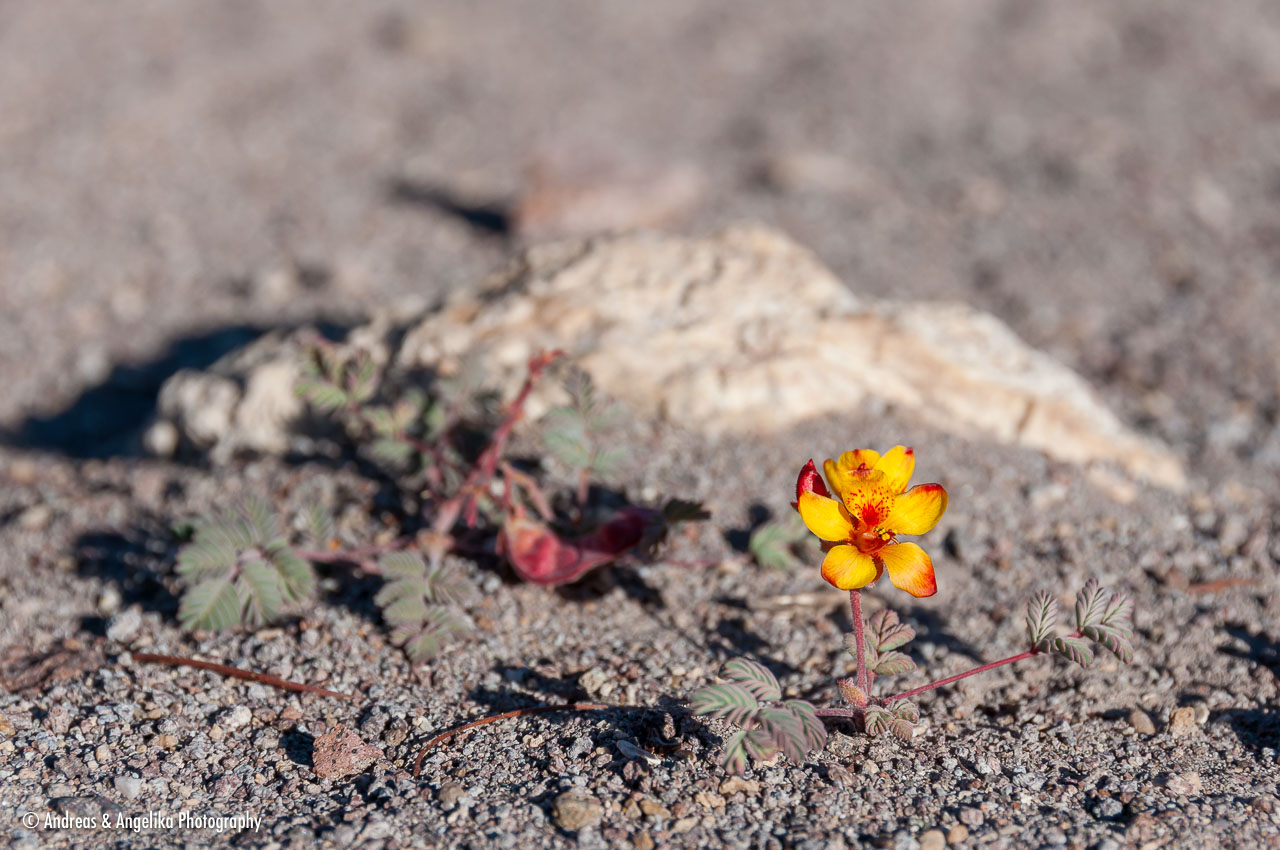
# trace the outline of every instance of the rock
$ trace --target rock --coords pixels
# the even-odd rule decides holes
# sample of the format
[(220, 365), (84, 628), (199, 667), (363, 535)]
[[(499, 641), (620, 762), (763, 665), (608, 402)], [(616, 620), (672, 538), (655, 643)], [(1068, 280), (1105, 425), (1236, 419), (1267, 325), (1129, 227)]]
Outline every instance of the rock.
[(1170, 715), (1168, 730), (1173, 737), (1185, 737), (1194, 733), (1197, 727), (1194, 708), (1186, 706), (1173, 709)]
[(946, 847), (947, 841), (945, 834), (939, 829), (928, 829), (921, 833), (918, 839), (920, 850), (942, 850)]
[(123, 643), (129, 642), (137, 635), (142, 623), (142, 618), (140, 609), (134, 606), (110, 618), (105, 635), (111, 640)]
[(595, 825), (602, 819), (604, 811), (603, 806), (593, 797), (581, 791), (573, 790), (560, 795), (554, 800), (552, 813), (556, 824), (564, 830), (574, 832)]
[(735, 776), (730, 776), (723, 781), (719, 787), (719, 792), (723, 795), (728, 796), (738, 792), (742, 792), (749, 795), (755, 795), (759, 793), (760, 789), (759, 783), (754, 780), (748, 780)]
[(639, 830), (632, 839), (632, 843), (636, 850), (652, 850), (655, 846), (654, 840), (648, 830)]
[(962, 807), (959, 812), (959, 818), (965, 824), (970, 827), (976, 827), (982, 825), (984, 821), (984, 816), (982, 811), (976, 807)]
[(140, 796), (143, 785), (142, 778), (129, 775), (122, 775), (116, 777), (114, 781), (115, 790), (126, 800), (133, 800)]
[(607, 673), (599, 668), (593, 667), (582, 674), (579, 678), (579, 685), (590, 697), (608, 697), (615, 688), (615, 683)]
[(252, 720), (252, 713), (246, 706), (238, 705), (225, 711), (220, 715), (219, 724), (223, 730), (230, 731), (235, 731), (249, 724)]
[(11, 737), (15, 734), (15, 729), (11, 721), (7, 717), (0, 713), (0, 736)]
[(1027, 346), (996, 318), (964, 305), (940, 303), (875, 303), (858, 298), (805, 250), (776, 232), (760, 227), (737, 227), (703, 240), (631, 235), (538, 246), (475, 290), (463, 290), (409, 332), (398, 356), (401, 367), (458, 370), (464, 361), (481, 355), (509, 394), (520, 384), (528, 357), (542, 349), (563, 348), (608, 392), (641, 410), (714, 433), (774, 431), (807, 419), (856, 411), (875, 398), (915, 413), (942, 429), (1040, 449), (1055, 459), (1076, 463), (1113, 462), (1135, 476), (1177, 489), (1185, 482), (1181, 465), (1169, 449), (1126, 428), (1099, 400), (1083, 379), (1047, 355)]
[(1134, 730), (1143, 735), (1152, 735), (1156, 734), (1156, 727), (1152, 719), (1148, 713), (1139, 708), (1135, 708), (1129, 713), (1128, 720)]
[(339, 724), (328, 732), (315, 740), (313, 754), (313, 764), (316, 775), (325, 778), (336, 778), (360, 773), (383, 756), (382, 748), (364, 742), (357, 733)]
[(957, 824), (950, 828), (947, 834), (947, 841), (949, 845), (956, 845), (965, 841), (969, 835), (969, 828), (963, 824)]
[[(468, 362), (478, 362), (505, 393), (512, 395), (523, 379), (528, 358), (540, 350), (562, 348), (608, 392), (644, 415), (657, 416), (714, 434), (770, 433), (819, 416), (844, 415), (886, 402), (944, 430), (1037, 449), (1057, 460), (1080, 464), (1114, 464), (1131, 476), (1178, 490), (1184, 483), (1183, 467), (1168, 447), (1128, 429), (1105, 407), (1083, 378), (1042, 352), (1029, 347), (995, 317), (962, 304), (880, 302), (859, 298), (803, 248), (779, 233), (759, 226), (738, 226), (704, 239), (635, 234), (535, 245), (505, 270), (455, 294), (411, 327), (391, 327), (383, 315), (349, 337), (398, 370), (459, 373)], [(160, 392), (160, 419), (174, 423), (189, 443), (209, 449), (214, 460), (223, 460), (239, 449), (281, 453), (291, 444), (302, 407), (294, 391), (298, 342), (270, 335), (225, 358), (205, 372), (180, 372), (168, 380)], [(549, 381), (531, 399), (526, 412), (533, 418), (560, 400)], [(1119, 499), (1133, 493), (1102, 471), (1093, 477)]]
[[(150, 437), (164, 422), (171, 423), (191, 445), (209, 450), (215, 460), (225, 461), (238, 451), (248, 450), (266, 453), (282, 453), (289, 448), (291, 423), (303, 413), (304, 405), (294, 389), (300, 374), (298, 345), (277, 334), (269, 334), (249, 345), (222, 358), (206, 371), (182, 370), (167, 379), (160, 391), (157, 404), (158, 420), (147, 432)], [(161, 455), (174, 453), (161, 434), (147, 447)]]
[(1190, 771), (1185, 773), (1168, 775), (1163, 778), (1163, 783), (1170, 793), (1181, 796), (1188, 796), (1199, 794), (1203, 787), (1201, 778), (1198, 773)]
[(32, 532), (41, 531), (48, 527), (53, 517), (53, 511), (51, 507), (45, 504), (37, 504), (24, 509), (18, 516), (16, 521), (18, 526), (23, 530)]
[(123, 598), (118, 588), (113, 585), (109, 585), (102, 591), (97, 602), (97, 606), (100, 613), (108, 617), (113, 615), (118, 612), (123, 602)]
[(465, 793), (461, 785), (455, 782), (449, 782), (440, 787), (436, 794), (437, 800), (441, 803), (443, 808), (447, 811), (451, 810), (456, 806), (457, 802)]

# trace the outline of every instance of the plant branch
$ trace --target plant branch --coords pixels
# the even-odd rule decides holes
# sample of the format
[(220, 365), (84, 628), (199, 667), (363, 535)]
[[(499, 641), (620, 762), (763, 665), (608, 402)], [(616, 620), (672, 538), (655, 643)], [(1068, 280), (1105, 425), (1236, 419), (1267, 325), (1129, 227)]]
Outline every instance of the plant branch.
[[(999, 667), (1040, 655), (1045, 654), (1042, 650), (1033, 647), (1027, 651), (976, 667), (971, 669), (909, 690), (890, 697), (878, 699), (881, 705), (886, 706), (898, 700), (907, 699), (914, 696)], [(1077, 638), (1082, 636), (1080, 632), (1074, 632), (1067, 637)]]
[(861, 607), (861, 589), (852, 589), (850, 593), (851, 616), (855, 638), (856, 656), (856, 668), (857, 686), (866, 699), (870, 696), (869, 682), (866, 665), (866, 659), (864, 625)]
[(436, 736), (426, 743), (415, 760), (413, 773), (415, 777), (419, 776), (422, 761), (431, 748), (467, 730), (509, 718), (562, 711), (581, 712), (605, 710), (616, 707), (603, 704), (587, 703), (575, 703), (546, 706), (529, 707), (488, 716), (463, 724)]
[(333, 698), (351, 701), (356, 700), (355, 696), (334, 691), (318, 686), (289, 681), (269, 674), (260, 673), (206, 661), (176, 656), (138, 652), (132, 654), (133, 660), (144, 663), (153, 663), (207, 670), (221, 675), (262, 684), (293, 692), (312, 693)]
[(494, 432), (487, 447), (477, 459), (457, 493), (441, 505), (432, 525), (433, 532), (446, 536), (461, 515), (469, 528), (473, 527), (477, 519), (479, 495), (485, 490), (492, 478), (498, 462), (514, 427), (521, 418), (529, 396), (545, 369), (563, 353), (557, 350), (538, 354), (530, 359), (526, 378), (518, 394), (507, 407), (504, 417)]

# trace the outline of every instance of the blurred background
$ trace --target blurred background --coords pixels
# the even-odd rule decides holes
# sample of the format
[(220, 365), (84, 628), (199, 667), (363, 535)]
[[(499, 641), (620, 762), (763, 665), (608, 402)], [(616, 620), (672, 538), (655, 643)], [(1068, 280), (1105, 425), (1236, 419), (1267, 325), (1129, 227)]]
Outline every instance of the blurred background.
[(143, 396), (184, 357), (205, 358), (257, 329), (323, 317), (342, 322), (388, 304), (426, 305), (500, 264), (527, 242), (642, 225), (695, 234), (744, 218), (771, 223), (811, 248), (855, 291), (884, 298), (964, 300), (998, 315), (1028, 340), (1086, 375), (1124, 419), (1170, 442), (1198, 469), (1272, 479), (1280, 466), (1280, 289), (1280, 4), (1268, 2), (973, 0), (927, 3), (827, 0), (786, 3), (739, 0), (539, 3), (298, 0), (197, 2), (166, 0), (3, 0), (0, 12), (0, 424), (20, 428), (92, 391)]

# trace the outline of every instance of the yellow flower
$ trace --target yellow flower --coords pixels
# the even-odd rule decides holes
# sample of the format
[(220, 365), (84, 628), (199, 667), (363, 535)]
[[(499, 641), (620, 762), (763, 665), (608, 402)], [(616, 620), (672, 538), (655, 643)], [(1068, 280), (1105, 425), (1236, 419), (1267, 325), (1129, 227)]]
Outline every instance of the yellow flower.
[(808, 530), (831, 545), (822, 564), (822, 577), (841, 590), (852, 590), (868, 586), (887, 571), (893, 585), (917, 597), (933, 596), (937, 590), (931, 558), (917, 544), (897, 542), (896, 535), (921, 535), (934, 528), (947, 508), (948, 496), (942, 485), (931, 483), (906, 489), (914, 467), (913, 450), (899, 445), (882, 456), (873, 450), (863, 449), (845, 452), (836, 460), (827, 459), (823, 467), (829, 492), (811, 460), (801, 472), (797, 485), (797, 507)]

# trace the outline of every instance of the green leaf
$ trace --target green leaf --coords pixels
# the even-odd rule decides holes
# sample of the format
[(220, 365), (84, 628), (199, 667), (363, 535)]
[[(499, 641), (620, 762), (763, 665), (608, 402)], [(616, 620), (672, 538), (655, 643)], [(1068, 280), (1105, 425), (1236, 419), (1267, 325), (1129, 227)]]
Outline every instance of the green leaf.
[(270, 505), (263, 499), (255, 495), (249, 495), (244, 498), (237, 510), (240, 515), (248, 523), (249, 531), (252, 537), (252, 543), (259, 544), (265, 544), (282, 537), (276, 516)]
[(878, 657), (874, 665), (870, 665), (870, 669), (878, 675), (884, 676), (901, 674), (915, 670), (916, 666), (913, 660), (901, 652), (891, 650)]
[(298, 392), (314, 407), (322, 411), (329, 412), (343, 408), (349, 403), (350, 399), (347, 393), (338, 387), (331, 384), (304, 380), (299, 383)]
[(308, 535), (311, 543), (318, 548), (325, 548), (333, 537), (334, 529), (333, 519), (329, 510), (323, 506), (316, 504), (307, 509), (307, 515)]
[(722, 763), (726, 772), (741, 776), (745, 771), (748, 756), (746, 744), (747, 732), (739, 731), (732, 736), (725, 744), (725, 753)]
[(917, 707), (911, 702), (904, 700), (897, 700), (887, 707), (888, 712), (896, 717), (912, 723), (918, 722), (919, 718), (919, 712)]
[(1104, 614), (1108, 593), (1100, 587), (1096, 578), (1090, 578), (1084, 587), (1079, 593), (1075, 605), (1075, 613), (1077, 630), (1082, 631), (1087, 626), (1095, 624)]
[(776, 521), (763, 524), (753, 531), (748, 540), (748, 551), (757, 564), (767, 569), (784, 570), (793, 568), (800, 563), (790, 548), (799, 540), (795, 520), (790, 521)]
[(914, 727), (912, 723), (900, 717), (892, 717), (889, 722), (889, 730), (891, 734), (903, 740), (911, 740), (914, 734)]
[(443, 649), (450, 637), (467, 629), (470, 624), (453, 610), (443, 606), (429, 606), (420, 628), (402, 627), (393, 632), (393, 642), (401, 643), (404, 647), (407, 655), (415, 662), (420, 662), (436, 654)]
[(720, 676), (740, 685), (749, 692), (758, 700), (768, 701), (781, 699), (781, 689), (774, 674), (762, 664), (744, 657), (739, 657), (726, 662), (721, 669)]
[[(422, 623), (428, 614), (429, 606), (420, 594), (407, 594), (398, 597), (384, 606), (382, 611), (384, 619), (391, 625), (418, 625)], [(390, 590), (394, 585), (388, 585), (386, 589)], [(379, 594), (378, 601), (381, 601), (382, 594)]]
[(785, 709), (793, 713), (801, 725), (804, 737), (804, 744), (806, 752), (821, 751), (825, 746), (827, 739), (826, 728), (820, 717), (816, 714), (816, 710), (810, 703), (800, 700), (787, 700), (783, 705)]
[(1082, 632), (1084, 636), (1105, 647), (1112, 652), (1124, 663), (1132, 662), (1134, 652), (1128, 637), (1119, 630), (1111, 626), (1100, 624), (1086, 627)]
[(239, 624), (241, 610), (240, 599), (231, 581), (227, 577), (204, 580), (192, 587), (183, 595), (178, 614), (180, 624), (187, 630), (198, 629), (220, 630)]
[(351, 394), (354, 400), (361, 402), (365, 401), (372, 397), (377, 389), (377, 365), (370, 354), (363, 350), (357, 355), (355, 364), (352, 370), (351, 385)]
[(236, 587), (245, 620), (253, 625), (261, 624), (275, 617), (283, 602), (283, 594), (280, 586), (279, 575), (268, 563), (260, 560), (251, 560), (241, 564), (241, 574), (236, 583)]
[(695, 714), (722, 718), (740, 726), (760, 708), (752, 692), (736, 683), (722, 683), (701, 688), (691, 696), (690, 703)]
[(760, 729), (747, 730), (745, 741), (745, 747), (754, 759), (761, 761), (768, 761), (778, 754), (778, 746), (768, 731)]
[(237, 549), (222, 540), (212, 539), (198, 529), (194, 540), (180, 549), (178, 554), (177, 573), (188, 583), (195, 583), (205, 579), (226, 577), (234, 567), (237, 557)]
[(1049, 641), (1048, 646), (1052, 652), (1070, 661), (1086, 666), (1092, 662), (1094, 656), (1092, 650), (1084, 640), (1074, 637), (1055, 637)]
[(371, 455), (378, 461), (388, 466), (398, 468), (407, 467), (415, 456), (416, 451), (414, 447), (408, 443), (394, 438), (382, 438), (374, 441), (369, 449)]
[(890, 609), (883, 609), (873, 614), (868, 623), (870, 643), (882, 654), (902, 646), (914, 639), (916, 633), (913, 627), (900, 622), (897, 613)]
[(1045, 592), (1041, 592), (1036, 594), (1028, 605), (1026, 620), (1029, 639), (1032, 647), (1042, 649), (1048, 640), (1053, 636), (1058, 614), (1058, 603), (1051, 595)]
[(1126, 637), (1132, 637), (1132, 622), (1133, 604), (1131, 599), (1126, 595), (1116, 594), (1109, 601), (1103, 614), (1100, 619), (1101, 624), (1112, 627)]
[(768, 707), (760, 710), (756, 715), (757, 728), (766, 734), (772, 746), (794, 761), (803, 762), (807, 752), (807, 741), (803, 724), (797, 715), (784, 707)]
[(599, 450), (591, 463), (591, 471), (597, 475), (604, 477), (614, 474), (626, 461), (631, 453), (624, 447), (619, 446)]
[(427, 571), (427, 565), (420, 555), (414, 552), (406, 551), (396, 551), (382, 554), (378, 560), (380, 572), (385, 578), (423, 579)]
[(866, 732), (871, 735), (879, 735), (884, 734), (890, 730), (890, 723), (895, 719), (884, 708), (876, 705), (869, 705), (864, 710), (864, 727)]
[(284, 602), (294, 602), (308, 598), (315, 593), (315, 574), (311, 564), (296, 554), (293, 549), (280, 542), (269, 546), (266, 550), (267, 558), (278, 573)]
[(364, 408), (363, 414), (370, 427), (380, 438), (393, 438), (401, 429), (391, 409), (384, 406)]

